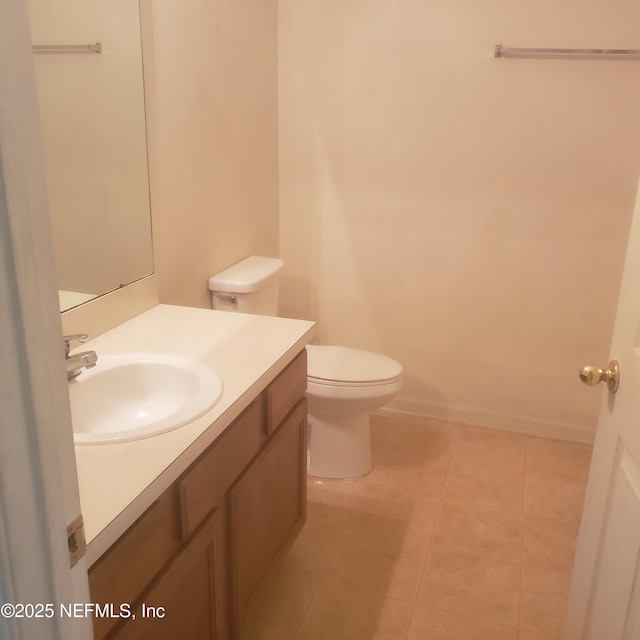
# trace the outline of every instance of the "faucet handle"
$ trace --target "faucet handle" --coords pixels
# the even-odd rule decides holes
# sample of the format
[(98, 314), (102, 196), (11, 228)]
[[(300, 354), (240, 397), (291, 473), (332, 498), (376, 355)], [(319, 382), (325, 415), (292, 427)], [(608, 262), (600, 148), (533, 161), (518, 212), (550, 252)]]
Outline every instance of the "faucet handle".
[(64, 336), (65, 350), (65, 354), (68, 358), (70, 351), (70, 343), (73, 341), (77, 341), (82, 343), (86, 342), (89, 338), (88, 334), (72, 334)]

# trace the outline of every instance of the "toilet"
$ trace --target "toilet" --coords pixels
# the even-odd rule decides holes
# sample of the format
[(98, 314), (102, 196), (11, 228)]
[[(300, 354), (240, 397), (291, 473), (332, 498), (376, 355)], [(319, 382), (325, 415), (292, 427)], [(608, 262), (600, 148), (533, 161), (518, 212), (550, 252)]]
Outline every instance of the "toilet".
[[(402, 365), (396, 361), (380, 354), (342, 346), (307, 345), (308, 365), (307, 395), (309, 411), (308, 475), (326, 478), (351, 478), (365, 475), (372, 470), (372, 458), (370, 438), (369, 413), (385, 405), (395, 397), (402, 387)], [(252, 256), (208, 279), (213, 309), (273, 316), (277, 315), (279, 276), (285, 262), (274, 258)]]

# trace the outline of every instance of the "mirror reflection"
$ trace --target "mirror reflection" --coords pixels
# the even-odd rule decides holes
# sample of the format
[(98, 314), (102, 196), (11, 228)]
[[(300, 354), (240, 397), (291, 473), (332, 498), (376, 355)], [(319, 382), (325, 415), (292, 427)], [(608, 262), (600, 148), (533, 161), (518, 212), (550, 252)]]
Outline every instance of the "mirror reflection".
[(153, 270), (139, 7), (138, 0), (28, 0), (36, 73), (57, 278), (62, 311), (149, 275)]

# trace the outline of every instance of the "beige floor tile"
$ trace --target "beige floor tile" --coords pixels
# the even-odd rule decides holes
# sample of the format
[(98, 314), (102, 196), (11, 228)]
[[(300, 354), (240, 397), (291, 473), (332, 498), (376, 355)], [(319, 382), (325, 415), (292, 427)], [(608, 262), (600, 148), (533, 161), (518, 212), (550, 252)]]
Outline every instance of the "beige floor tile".
[(296, 640), (405, 640), (413, 608), (411, 603), (401, 601), (353, 589), (323, 583), (319, 587), (313, 599), (302, 624), (296, 636)]
[(557, 478), (552, 476), (546, 476), (527, 473), (525, 477), (524, 510), (525, 514), (547, 516), (579, 522), (582, 514), (584, 499), (586, 491), (586, 482), (582, 479)]
[(242, 635), (240, 640), (295, 640), (297, 630), (301, 624), (318, 586), (317, 581), (303, 581), (286, 579), (280, 576), (268, 580), (259, 591), (248, 615)]
[(504, 470), (515, 471), (524, 471), (526, 437), (520, 434), (511, 433), (497, 430), (466, 426), (461, 426), (458, 431), (451, 464), (452, 470), (458, 471), (470, 468), (491, 470), (498, 467)]
[(365, 531), (373, 530), (394, 532), (399, 531), (405, 532), (405, 537), (429, 542), (432, 535), (441, 498), (433, 496), (420, 487), (401, 488), (393, 486), (380, 485), (368, 480), (354, 504), (351, 517), (348, 523), (348, 529), (357, 529)]
[(416, 606), (414, 611), (408, 636), (408, 640), (518, 640), (517, 629), (492, 622), (459, 614), (420, 606)]
[(359, 589), (409, 601), (414, 601), (419, 586), (422, 569), (427, 553), (425, 542), (405, 538), (402, 530), (392, 533), (374, 530), (369, 531), (355, 530), (345, 531), (334, 553), (322, 581), (344, 587)]
[(315, 498), (320, 501), (324, 500), (327, 504), (332, 504), (341, 498), (348, 503), (348, 501), (359, 494), (365, 481), (365, 477), (345, 479), (328, 479), (309, 476), (307, 478), (307, 485), (308, 497)]
[(574, 560), (579, 524), (578, 520), (569, 520), (543, 516), (525, 515), (523, 526), (523, 562), (536, 567), (553, 571), (567, 573), (571, 572)]
[(510, 561), (519, 562), (521, 558), (522, 534), (522, 518), (521, 514), (456, 502), (445, 501), (443, 502), (433, 540), (434, 544), (476, 553), (484, 554)]
[(391, 432), (376, 457), (374, 468), (366, 480), (377, 484), (407, 489), (417, 486), (433, 495), (441, 495), (456, 435), (456, 428), (447, 423), (431, 420), (403, 416), (394, 420)]
[(521, 630), (518, 636), (518, 640), (553, 640), (549, 636), (545, 636), (530, 632)]
[(576, 479), (585, 482), (588, 476), (592, 452), (592, 447), (585, 444), (564, 442), (534, 437), (527, 437), (526, 472), (538, 475), (547, 475), (555, 478)]
[(552, 572), (524, 565), (522, 569), (522, 590), (520, 616), (520, 629), (555, 638), (560, 638), (564, 622), (570, 582), (570, 575)]
[(367, 477), (367, 482), (403, 489), (414, 487), (418, 487), (434, 496), (441, 496), (445, 484), (447, 469), (447, 460), (444, 460), (444, 464), (436, 459), (432, 464), (428, 464), (428, 455), (417, 451), (413, 452), (394, 449), (390, 450), (384, 449), (378, 455), (373, 469)]
[(518, 616), (520, 565), (518, 564), (482, 555), (463, 552), (433, 545), (425, 566), (424, 575), (417, 600), (418, 604), (481, 618), (509, 626), (517, 626)]
[(476, 504), (482, 506), (521, 513), (523, 502), (524, 472), (514, 471), (497, 466), (492, 468), (477, 468), (470, 465), (466, 468), (450, 471), (447, 477), (444, 495), (446, 500)]
[(371, 447), (374, 458), (380, 450), (384, 447), (388, 437), (390, 437), (393, 433), (394, 417), (387, 415), (374, 413), (370, 415), (370, 427)]
[(280, 563), (277, 569), (278, 573), (285, 574), (292, 578), (304, 580), (319, 580), (323, 575), (335, 550), (344, 530), (344, 521), (326, 518), (317, 518), (309, 517), (300, 533), (287, 554)]
[(365, 482), (364, 478), (341, 480), (322, 479), (309, 476), (307, 482), (307, 517), (325, 518), (346, 521), (350, 515), (353, 504), (357, 496), (360, 492)]
[(456, 437), (457, 429), (453, 424), (437, 420), (411, 417), (397, 417), (394, 422), (390, 432), (384, 444), (384, 449), (388, 451), (402, 451), (407, 453), (407, 462), (434, 465), (447, 466), (449, 462)]

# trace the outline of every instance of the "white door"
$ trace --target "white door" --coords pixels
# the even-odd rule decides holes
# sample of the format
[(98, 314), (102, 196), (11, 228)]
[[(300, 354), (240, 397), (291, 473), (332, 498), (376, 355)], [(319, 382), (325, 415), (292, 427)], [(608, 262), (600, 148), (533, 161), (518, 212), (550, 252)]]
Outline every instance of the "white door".
[(62, 329), (53, 270), (38, 115), (35, 77), (26, 4), (18, 0), (0, 0), (0, 640), (79, 640), (92, 637), (91, 617), (72, 618), (61, 615), (60, 605), (90, 601), (84, 558), (71, 569), (66, 526), (77, 518), (80, 509), (69, 404), (62, 343)]
[(639, 188), (632, 224), (610, 356), (621, 364), (619, 389), (614, 393), (607, 389), (600, 415), (576, 556), (564, 636), (564, 640), (640, 640), (640, 192)]

